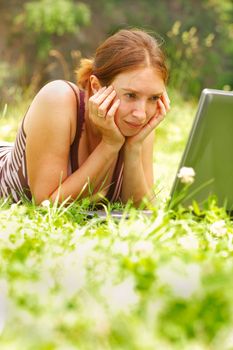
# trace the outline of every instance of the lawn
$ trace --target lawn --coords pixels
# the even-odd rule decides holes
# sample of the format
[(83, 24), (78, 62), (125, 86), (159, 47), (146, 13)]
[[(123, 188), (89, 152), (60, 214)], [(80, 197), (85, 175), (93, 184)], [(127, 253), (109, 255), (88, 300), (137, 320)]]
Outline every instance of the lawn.
[[(195, 101), (183, 101), (177, 93), (171, 92), (172, 109), (156, 133), (154, 164), (157, 189), (159, 193), (157, 205), (151, 208), (153, 212), (151, 217), (144, 216), (129, 205), (124, 210), (129, 216), (117, 221), (109, 215), (105, 221), (96, 217), (89, 219), (81, 212), (90, 206), (88, 199), (70, 206), (58, 205), (51, 206), (47, 202), (37, 208), (32, 204), (17, 205), (2, 201), (0, 211), (0, 350), (111, 350), (168, 350), (172, 349), (203, 350), (233, 350), (233, 305), (232, 301), (233, 283), (233, 226), (228, 214), (212, 200), (206, 210), (201, 213), (179, 209), (175, 212), (167, 211), (165, 205), (193, 119), (197, 105)], [(10, 141), (14, 139), (18, 124), (28, 105), (24, 104), (3, 110), (0, 120), (0, 139)]]

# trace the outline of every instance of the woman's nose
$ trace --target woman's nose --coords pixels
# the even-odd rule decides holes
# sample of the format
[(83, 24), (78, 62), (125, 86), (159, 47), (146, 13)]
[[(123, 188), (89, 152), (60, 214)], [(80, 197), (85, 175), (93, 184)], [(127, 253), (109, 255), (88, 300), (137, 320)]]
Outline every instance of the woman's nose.
[(135, 107), (133, 111), (133, 117), (135, 118), (142, 123), (146, 120), (146, 107), (145, 103), (138, 103)]

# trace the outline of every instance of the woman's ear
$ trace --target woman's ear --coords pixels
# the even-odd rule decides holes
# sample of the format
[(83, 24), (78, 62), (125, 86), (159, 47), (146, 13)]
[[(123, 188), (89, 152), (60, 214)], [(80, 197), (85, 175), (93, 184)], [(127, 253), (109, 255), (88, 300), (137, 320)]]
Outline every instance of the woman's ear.
[(94, 94), (102, 87), (100, 83), (98, 78), (94, 75), (91, 75), (90, 78), (90, 84), (92, 93)]

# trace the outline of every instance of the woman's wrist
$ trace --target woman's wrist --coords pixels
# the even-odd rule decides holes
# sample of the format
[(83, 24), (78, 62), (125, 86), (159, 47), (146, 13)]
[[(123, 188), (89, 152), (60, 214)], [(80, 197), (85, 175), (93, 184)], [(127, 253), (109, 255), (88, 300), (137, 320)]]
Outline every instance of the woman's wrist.
[(142, 144), (140, 143), (135, 143), (131, 142), (126, 139), (126, 141), (124, 145), (124, 150), (131, 153), (132, 152), (136, 154), (141, 154), (142, 148)]
[(105, 151), (111, 155), (114, 155), (118, 153), (122, 147), (124, 145), (121, 143), (113, 144), (109, 143), (104, 140), (103, 139), (100, 143), (100, 147)]

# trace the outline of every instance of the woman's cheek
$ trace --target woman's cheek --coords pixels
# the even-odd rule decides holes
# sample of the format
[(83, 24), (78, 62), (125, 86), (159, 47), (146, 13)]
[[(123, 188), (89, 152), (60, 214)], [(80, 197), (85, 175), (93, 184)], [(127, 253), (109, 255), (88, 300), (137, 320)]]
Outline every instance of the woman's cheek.
[(119, 111), (118, 109), (114, 116), (114, 121), (117, 126), (119, 125)]
[(155, 116), (156, 113), (158, 108), (157, 106), (157, 102), (155, 105), (150, 107), (148, 112), (147, 115), (148, 121), (154, 116)]
[(119, 127), (119, 124), (121, 112), (121, 107), (119, 106), (114, 116), (114, 120), (116, 125)]
[(119, 125), (119, 124), (122, 118), (123, 120), (123, 116), (127, 115), (126, 114), (126, 111), (124, 102), (121, 99), (120, 104), (115, 114), (114, 119), (115, 122), (118, 127)]

